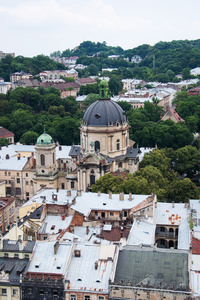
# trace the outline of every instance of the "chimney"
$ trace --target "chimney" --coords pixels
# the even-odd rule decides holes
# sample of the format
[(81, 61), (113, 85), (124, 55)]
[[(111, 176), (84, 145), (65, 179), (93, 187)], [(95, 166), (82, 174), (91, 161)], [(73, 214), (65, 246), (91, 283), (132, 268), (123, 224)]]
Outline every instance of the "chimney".
[(63, 150), (62, 149), (62, 146), (59, 146), (59, 151)]
[(157, 208), (157, 201), (153, 202), (155, 203), (155, 208)]
[(112, 199), (112, 193), (113, 192), (109, 191), (109, 199)]
[(67, 197), (70, 197), (71, 195), (71, 190), (68, 190), (67, 193)]
[(124, 192), (120, 192), (119, 196), (119, 200), (124, 200)]
[(89, 232), (89, 226), (86, 226), (86, 233), (88, 236)]
[(59, 192), (59, 188), (57, 186), (57, 194)]
[(6, 157), (4, 158), (9, 159), (9, 154), (6, 154)]
[(24, 249), (23, 244), (22, 240), (21, 239), (19, 242), (19, 251), (23, 251), (23, 247)]
[(57, 200), (57, 195), (56, 194), (52, 194), (52, 200), (58, 201)]
[(174, 201), (172, 201), (172, 208), (174, 208)]
[(129, 201), (132, 201), (132, 194), (133, 193), (129, 192)]
[(18, 156), (18, 160), (20, 160), (20, 156)]
[(98, 192), (98, 196), (101, 196), (101, 192), (99, 190)]
[(75, 250), (74, 253), (75, 257), (81, 257), (81, 250)]
[(58, 251), (59, 245), (59, 241), (57, 241), (54, 245), (54, 254), (56, 255)]
[(99, 269), (98, 268), (98, 261), (95, 261), (95, 270)]
[(82, 191), (80, 190), (77, 191), (77, 196), (82, 196)]

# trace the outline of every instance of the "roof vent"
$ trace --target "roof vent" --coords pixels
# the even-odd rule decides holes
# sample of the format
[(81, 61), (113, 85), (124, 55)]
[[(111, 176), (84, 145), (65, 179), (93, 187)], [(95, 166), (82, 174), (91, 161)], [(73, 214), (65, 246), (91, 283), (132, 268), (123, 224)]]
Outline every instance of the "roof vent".
[(74, 253), (75, 257), (81, 257), (81, 250), (75, 250)]

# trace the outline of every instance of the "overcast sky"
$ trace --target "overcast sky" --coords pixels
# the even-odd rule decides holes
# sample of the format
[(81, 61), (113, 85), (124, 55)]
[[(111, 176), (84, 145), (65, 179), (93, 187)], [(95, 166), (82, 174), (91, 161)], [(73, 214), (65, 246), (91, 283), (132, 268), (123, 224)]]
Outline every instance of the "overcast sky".
[(153, 45), (160, 41), (168, 41), (186, 39), (200, 39), (200, 0), (110, 0), (6, 0), (0, 0), (0, 50), (7, 52), (15, 52), (16, 55), (22, 55), (31, 57), (40, 54), (48, 55), (53, 51), (58, 50), (62, 51), (68, 48), (71, 49), (77, 46), (82, 42), (88, 40), (95, 42), (101, 42), (106, 41), (109, 46), (120, 46), (125, 49), (129, 49), (146, 43)]

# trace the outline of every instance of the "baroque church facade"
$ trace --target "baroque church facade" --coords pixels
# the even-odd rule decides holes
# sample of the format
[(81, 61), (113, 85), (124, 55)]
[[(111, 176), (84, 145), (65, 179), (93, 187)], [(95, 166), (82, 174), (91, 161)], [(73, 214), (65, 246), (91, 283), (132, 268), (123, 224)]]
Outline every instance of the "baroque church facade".
[(131, 174), (138, 170), (139, 164), (139, 157), (140, 149), (132, 147), (133, 143), (129, 138), (129, 125), (125, 113), (119, 105), (108, 98), (108, 84), (104, 79), (100, 83), (100, 99), (91, 104), (86, 110), (83, 117), (80, 128), (80, 145), (72, 145), (69, 154), (71, 161), (70, 168), (64, 171), (58, 168), (58, 162), (56, 162), (56, 145), (51, 136), (44, 132), (37, 140), (35, 147), (36, 163), (36, 170), (34, 178), (34, 187), (35, 193), (42, 188), (55, 188), (74, 189), (86, 192), (91, 190), (93, 184), (102, 176), (107, 173), (118, 172), (118, 174), (123, 171), (128, 170)]

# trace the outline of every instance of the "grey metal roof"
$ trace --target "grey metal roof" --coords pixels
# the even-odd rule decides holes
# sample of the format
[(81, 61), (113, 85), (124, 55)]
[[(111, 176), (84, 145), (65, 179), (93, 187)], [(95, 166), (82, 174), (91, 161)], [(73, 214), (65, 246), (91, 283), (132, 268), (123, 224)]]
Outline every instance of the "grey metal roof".
[[(15, 252), (19, 252), (19, 244), (21, 242), (17, 241), (13, 241), (8, 239), (4, 239), (6, 240), (3, 240), (3, 249), (1, 251)], [(20, 252), (32, 253), (35, 243), (34, 241), (25, 241), (27, 242), (22, 242), (23, 244), (23, 250), (21, 251)]]
[(127, 246), (119, 252), (119, 256), (116, 271), (114, 282), (118, 284), (122, 284), (136, 286), (147, 286), (155, 288), (159, 288), (177, 290), (188, 290), (189, 281), (188, 266), (188, 252), (186, 251), (166, 249), (155, 249), (148, 247), (143, 247), (143, 248), (131, 246)]
[(11, 282), (3, 282), (3, 285), (13, 285), (15, 286), (20, 285), (20, 274), (24, 274), (26, 270), (29, 261), (28, 259), (10, 258), (0, 258), (0, 262), (1, 272), (3, 271), (9, 273), (9, 281)]
[(42, 205), (35, 210), (35, 211), (30, 214), (29, 218), (32, 219), (40, 219), (41, 217), (41, 216), (43, 209), (43, 205)]
[(80, 153), (80, 149), (81, 149), (79, 145), (72, 145), (70, 151), (69, 152), (69, 156), (78, 156)]
[(108, 126), (110, 121), (111, 123), (112, 121), (112, 125), (116, 126), (116, 124), (117, 120), (120, 124), (122, 124), (127, 121), (125, 113), (119, 105), (115, 102), (109, 99), (100, 99), (91, 104), (86, 110), (83, 117), (83, 123), (87, 125), (88, 126)]
[(140, 149), (138, 148), (128, 148), (127, 150), (126, 157), (131, 158), (136, 158), (138, 154), (139, 152), (140, 154)]

